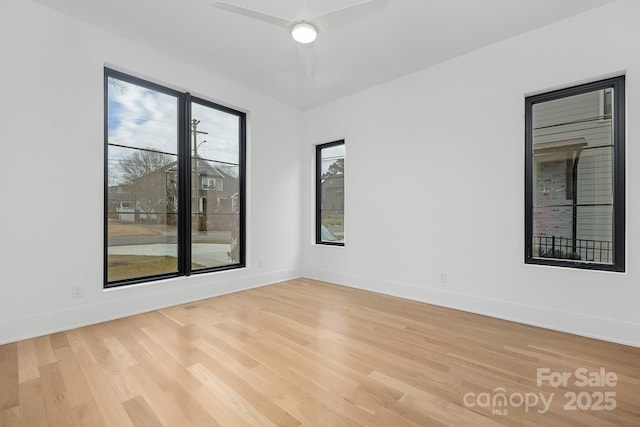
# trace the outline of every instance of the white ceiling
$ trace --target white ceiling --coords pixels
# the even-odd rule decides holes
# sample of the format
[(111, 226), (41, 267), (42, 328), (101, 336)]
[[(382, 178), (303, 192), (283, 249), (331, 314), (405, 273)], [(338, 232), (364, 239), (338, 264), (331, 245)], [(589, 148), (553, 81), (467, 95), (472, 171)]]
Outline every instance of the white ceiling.
[[(296, 44), (285, 30), (269, 24), (212, 7), (213, 0), (34, 0), (40, 3), (144, 45), (204, 70), (302, 109), (322, 104), (344, 96), (447, 60), (459, 55), (607, 3), (614, 0), (390, 0), (385, 8), (348, 25), (323, 32), (321, 28), (317, 39), (310, 49), (301, 51), (312, 54), (315, 74), (311, 77), (306, 73), (300, 50), (307, 49)], [(292, 19), (302, 8), (304, 0), (225, 0), (228, 2)], [(307, 0), (307, 8), (316, 15), (358, 3), (364, 0)]]

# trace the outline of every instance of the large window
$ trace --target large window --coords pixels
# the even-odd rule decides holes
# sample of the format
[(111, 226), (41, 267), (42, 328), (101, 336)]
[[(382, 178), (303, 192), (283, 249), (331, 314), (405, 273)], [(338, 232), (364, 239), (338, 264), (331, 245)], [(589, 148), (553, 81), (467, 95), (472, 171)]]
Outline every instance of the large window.
[(240, 267), (244, 266), (244, 170), (245, 114), (112, 70), (105, 69), (105, 287), (128, 284), (168, 277)]
[(321, 244), (344, 246), (344, 183), (345, 161), (345, 145), (343, 140), (316, 146), (316, 243)]
[(624, 134), (625, 124), (624, 77), (618, 77), (526, 98), (526, 178), (525, 259), (527, 263), (616, 271), (625, 271), (625, 161)]

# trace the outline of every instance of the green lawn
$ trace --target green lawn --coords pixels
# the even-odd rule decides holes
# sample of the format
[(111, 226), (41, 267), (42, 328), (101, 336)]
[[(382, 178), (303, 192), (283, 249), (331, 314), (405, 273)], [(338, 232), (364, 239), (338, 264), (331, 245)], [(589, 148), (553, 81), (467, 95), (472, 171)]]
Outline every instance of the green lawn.
[[(177, 271), (177, 258), (169, 256), (128, 255), (110, 255), (108, 258), (108, 280), (111, 281), (167, 273), (172, 273)], [(203, 266), (192, 262), (192, 268), (202, 268)]]

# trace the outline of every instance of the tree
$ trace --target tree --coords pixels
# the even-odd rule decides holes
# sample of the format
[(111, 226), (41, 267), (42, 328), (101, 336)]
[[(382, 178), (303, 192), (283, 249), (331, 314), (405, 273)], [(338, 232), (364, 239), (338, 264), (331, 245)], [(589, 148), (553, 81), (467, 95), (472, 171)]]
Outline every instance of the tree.
[(137, 150), (127, 157), (120, 159), (119, 163), (122, 182), (130, 186), (136, 201), (136, 209), (140, 209), (145, 212), (147, 221), (155, 217), (157, 222), (164, 222), (160, 215), (173, 212), (172, 205), (175, 200), (175, 176), (166, 170), (172, 161), (170, 156), (155, 151), (142, 149), (144, 150)]
[(330, 176), (339, 174), (342, 175), (344, 174), (344, 158), (340, 158), (333, 162), (329, 167), (327, 171), (322, 176), (323, 180), (324, 179)]
[(162, 153), (150, 150), (136, 150), (129, 156), (119, 160), (120, 168), (122, 172), (122, 179), (125, 183), (132, 184), (137, 180), (151, 174), (161, 168), (168, 165), (171, 161), (170, 157)]

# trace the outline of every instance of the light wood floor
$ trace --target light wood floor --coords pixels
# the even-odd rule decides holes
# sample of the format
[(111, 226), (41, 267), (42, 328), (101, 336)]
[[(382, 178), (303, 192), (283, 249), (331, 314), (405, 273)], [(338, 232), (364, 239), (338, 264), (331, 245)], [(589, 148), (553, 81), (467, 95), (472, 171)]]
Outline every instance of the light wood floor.
[[(0, 346), (0, 426), (46, 426), (294, 426), (640, 426), (640, 349), (608, 343), (305, 279), (297, 280)], [(583, 367), (593, 376), (602, 368), (618, 377), (615, 385), (583, 387), (575, 384)], [(566, 386), (537, 385), (537, 368), (548, 368), (552, 377), (563, 372), (572, 373)], [(540, 395), (550, 402), (548, 412), (540, 399)], [(577, 400), (572, 411), (571, 393), (575, 393)]]

